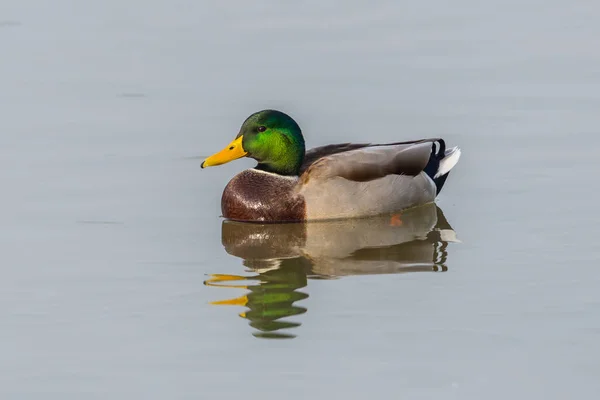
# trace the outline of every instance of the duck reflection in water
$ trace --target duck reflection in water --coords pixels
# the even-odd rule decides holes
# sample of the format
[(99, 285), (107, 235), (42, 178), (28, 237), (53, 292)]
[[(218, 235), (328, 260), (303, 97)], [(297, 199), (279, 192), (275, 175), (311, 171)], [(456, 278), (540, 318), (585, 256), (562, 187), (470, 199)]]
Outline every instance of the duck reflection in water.
[(249, 293), (237, 298), (213, 302), (214, 305), (236, 305), (248, 308), (239, 315), (249, 320), (252, 327), (256, 329), (254, 336), (265, 338), (294, 338), (294, 334), (280, 331), (301, 326), (298, 322), (281, 321), (283, 318), (305, 313), (307, 309), (294, 303), (309, 297), (306, 293), (299, 290), (307, 286), (308, 279), (331, 279), (354, 275), (393, 274), (412, 272), (442, 272), (447, 270), (447, 247), (449, 242), (457, 242), (456, 235), (447, 221), (441, 209), (432, 203), (395, 214), (365, 219), (279, 224), (240, 223), (226, 220), (222, 225), (222, 243), (228, 253), (243, 260), (243, 264), (253, 276), (215, 274), (203, 283), (210, 286), (247, 289)]

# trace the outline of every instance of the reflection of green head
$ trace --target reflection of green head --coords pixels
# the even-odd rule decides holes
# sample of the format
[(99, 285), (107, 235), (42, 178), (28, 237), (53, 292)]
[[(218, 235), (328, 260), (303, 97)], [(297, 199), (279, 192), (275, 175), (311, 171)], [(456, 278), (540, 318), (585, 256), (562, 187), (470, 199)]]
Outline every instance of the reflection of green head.
[[(229, 305), (244, 306), (249, 309), (245, 312), (241, 312), (240, 316), (249, 320), (249, 324), (260, 332), (253, 333), (254, 336), (264, 338), (294, 338), (295, 335), (278, 331), (298, 327), (300, 323), (280, 320), (284, 318), (305, 313), (307, 309), (293, 304), (296, 302), (308, 298), (307, 294), (296, 290), (307, 286), (307, 270), (309, 266), (303, 258), (282, 259), (276, 269), (271, 269), (253, 276), (221, 275), (215, 275), (204, 283), (211, 286), (238, 288), (244, 288), (251, 291), (245, 295), (238, 298), (213, 302), (210, 304), (219, 305)], [(267, 267), (272, 266), (272, 260), (246, 260), (244, 264), (254, 270), (261, 270), (267, 263)], [(259, 281), (256, 285), (231, 285), (222, 283), (242, 280)]]
[(252, 327), (259, 330), (254, 336), (268, 338), (286, 338), (296, 336), (275, 331), (297, 327), (300, 323), (285, 321), (281, 321), (282, 318), (305, 313), (307, 308), (294, 305), (295, 302), (305, 299), (309, 296), (296, 290), (307, 286), (307, 276), (298, 258), (289, 260), (282, 260), (278, 269), (267, 271), (259, 274), (260, 284), (247, 287), (251, 292), (247, 294), (247, 301), (246, 306), (250, 309), (240, 315), (249, 320)]
[(291, 117), (282, 112), (274, 110), (264, 110), (253, 114), (246, 119), (241, 128), (238, 137), (243, 136), (242, 145), (248, 156), (258, 161), (258, 169), (283, 175), (297, 175), (303, 161), (305, 153), (305, 143), (299, 126)]

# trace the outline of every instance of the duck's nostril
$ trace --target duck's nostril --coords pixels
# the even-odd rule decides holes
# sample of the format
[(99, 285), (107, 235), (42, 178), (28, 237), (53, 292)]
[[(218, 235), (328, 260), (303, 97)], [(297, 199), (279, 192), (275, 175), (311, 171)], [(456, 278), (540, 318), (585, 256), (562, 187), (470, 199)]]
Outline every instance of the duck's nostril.
[(231, 150), (235, 149), (234, 148), (234, 146), (232, 146), (228, 149)]

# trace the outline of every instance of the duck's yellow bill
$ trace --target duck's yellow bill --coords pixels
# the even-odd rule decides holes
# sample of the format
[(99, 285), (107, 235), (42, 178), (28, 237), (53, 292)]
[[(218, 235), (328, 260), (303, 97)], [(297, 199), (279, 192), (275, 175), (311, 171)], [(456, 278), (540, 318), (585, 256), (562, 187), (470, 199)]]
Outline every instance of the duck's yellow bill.
[(243, 148), (242, 144), (243, 136), (240, 136), (229, 144), (229, 145), (219, 152), (213, 155), (212, 155), (202, 162), (201, 167), (202, 168), (224, 164), (247, 155), (247, 153)]

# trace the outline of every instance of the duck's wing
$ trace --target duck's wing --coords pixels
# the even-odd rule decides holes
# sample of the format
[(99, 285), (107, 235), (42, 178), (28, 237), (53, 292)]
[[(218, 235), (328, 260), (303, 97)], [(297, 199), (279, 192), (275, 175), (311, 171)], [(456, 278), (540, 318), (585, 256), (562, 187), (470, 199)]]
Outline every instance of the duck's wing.
[(364, 182), (384, 177), (391, 174), (416, 176), (425, 169), (430, 159), (433, 148), (433, 143), (438, 143), (442, 152), (443, 140), (439, 139), (424, 139), (416, 141), (385, 144), (345, 144), (325, 146), (308, 151), (302, 169), (300, 182), (306, 182), (311, 179), (327, 179), (335, 177), (342, 177), (351, 181)]
[(306, 171), (311, 165), (320, 159), (331, 155), (349, 151), (371, 146), (371, 144), (367, 143), (357, 144), (359, 143), (343, 143), (339, 144), (332, 144), (318, 147), (311, 149), (306, 152), (304, 160), (300, 170), (300, 175)]

